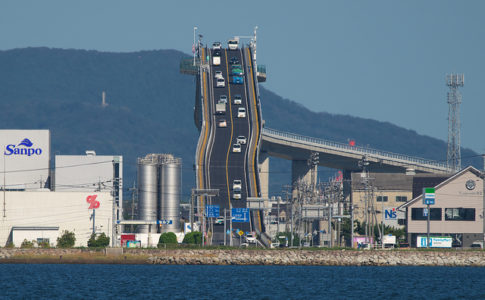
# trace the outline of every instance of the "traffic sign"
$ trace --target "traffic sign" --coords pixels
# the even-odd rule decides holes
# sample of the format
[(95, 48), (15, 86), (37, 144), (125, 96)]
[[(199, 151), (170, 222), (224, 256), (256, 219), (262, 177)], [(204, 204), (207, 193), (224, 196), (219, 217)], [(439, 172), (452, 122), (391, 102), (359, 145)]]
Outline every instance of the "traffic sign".
[(220, 206), (218, 205), (206, 205), (206, 216), (210, 218), (218, 218), (220, 215)]
[(435, 188), (423, 188), (423, 204), (428, 205), (434, 205), (435, 203)]
[(241, 236), (244, 235), (244, 232), (242, 230), (237, 233)]
[(232, 214), (232, 222), (249, 222), (249, 209), (247, 208), (232, 208), (231, 212)]
[(169, 225), (173, 224), (173, 221), (171, 220), (157, 220), (157, 225)]
[(231, 232), (232, 231), (228, 230), (227, 229), (226, 234), (230, 234)]

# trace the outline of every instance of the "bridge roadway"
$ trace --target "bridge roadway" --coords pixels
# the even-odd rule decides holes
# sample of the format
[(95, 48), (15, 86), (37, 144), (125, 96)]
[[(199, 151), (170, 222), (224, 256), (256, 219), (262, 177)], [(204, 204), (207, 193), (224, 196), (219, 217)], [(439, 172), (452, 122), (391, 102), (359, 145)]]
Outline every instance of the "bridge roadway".
[[(209, 55), (208, 67), (203, 72), (203, 77), (207, 79), (204, 85), (203, 97), (206, 103), (204, 118), (207, 122), (202, 128), (201, 137), (207, 141), (200, 146), (200, 154), (204, 161), (204, 180), (199, 180), (204, 184), (198, 184), (199, 188), (219, 189), (219, 195), (208, 198), (206, 204), (219, 205), (221, 216), (226, 208), (229, 217), (229, 208), (246, 208), (246, 198), (258, 191), (252, 182), (255, 182), (255, 160), (257, 156), (257, 147), (259, 136), (259, 130), (254, 134), (253, 120), (257, 120), (257, 110), (253, 104), (256, 98), (254, 86), (252, 63), (249, 59), (250, 53), (247, 48), (234, 50), (221, 49), (221, 65), (213, 65), (214, 49), (204, 49)], [(235, 58), (240, 62), (244, 71), (244, 84), (230, 84), (232, 78), (230, 60)], [(224, 238), (223, 226), (214, 226), (211, 219), (208, 226), (213, 230), (212, 244), (219, 244), (223, 242)], [(216, 114), (216, 105), (223, 95), (227, 96), (226, 112), (222, 114)], [(233, 180), (242, 180), (241, 199), (234, 199)], [(238, 136), (244, 136), (247, 140), (246, 144), (241, 144), (241, 152), (232, 152)], [(220, 71), (225, 81), (225, 87), (216, 87), (215, 71)], [(235, 223), (232, 227), (247, 231), (252, 229), (249, 223)], [(246, 117), (238, 117), (238, 110), (242, 106), (246, 111)], [(241, 95), (241, 104), (234, 104), (235, 95)], [(226, 121), (227, 127), (220, 126), (222, 120)]]
[(411, 168), (417, 172), (430, 173), (450, 173), (451, 171), (446, 164), (441, 162), (378, 150), (369, 148), (350, 146), (346, 144), (284, 132), (268, 128), (262, 129), (262, 140), (261, 151), (265, 152), (269, 155), (289, 160), (297, 161), (299, 160), (306, 161), (310, 156), (311, 152), (319, 152), (319, 165), (327, 167), (349, 171), (355, 171), (360, 170), (357, 162), (365, 156), (369, 163), (368, 170), (372, 172), (398, 172), (402, 173)]

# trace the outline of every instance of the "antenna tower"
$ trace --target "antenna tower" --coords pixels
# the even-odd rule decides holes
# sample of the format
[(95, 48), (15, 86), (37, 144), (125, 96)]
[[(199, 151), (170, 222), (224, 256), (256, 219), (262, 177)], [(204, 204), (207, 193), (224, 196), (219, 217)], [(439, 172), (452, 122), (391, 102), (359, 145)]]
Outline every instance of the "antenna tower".
[(448, 124), (448, 137), (447, 160), (447, 166), (454, 172), (458, 172), (461, 168), (460, 133), (460, 127), (459, 108), (462, 98), (458, 88), (464, 86), (464, 74), (451, 74), (446, 76), (446, 84), (450, 89), (447, 95), (447, 101), (449, 105)]

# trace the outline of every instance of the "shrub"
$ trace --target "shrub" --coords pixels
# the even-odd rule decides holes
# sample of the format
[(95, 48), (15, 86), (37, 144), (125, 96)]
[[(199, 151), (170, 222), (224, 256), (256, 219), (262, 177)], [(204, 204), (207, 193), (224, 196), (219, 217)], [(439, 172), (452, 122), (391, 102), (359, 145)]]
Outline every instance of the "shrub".
[(13, 242), (8, 242), (5, 247), (6, 248), (15, 248), (15, 246)]
[(172, 232), (166, 232), (161, 235), (159, 239), (159, 244), (177, 244), (177, 239), (176, 235)]
[(201, 244), (202, 240), (202, 236), (201, 232), (195, 231), (193, 232), (191, 232), (185, 235), (183, 242), (185, 244)]
[(66, 230), (65, 230), (61, 236), (57, 238), (57, 247), (60, 248), (70, 248), (74, 246), (76, 240), (74, 232), (70, 232)]
[(105, 247), (109, 245), (110, 239), (111, 238), (107, 237), (105, 233), (101, 233), (100, 235), (96, 236), (97, 235), (93, 233), (88, 241), (88, 247)]
[(34, 247), (34, 243), (31, 241), (26, 240), (28, 239), (24, 239), (21, 245), (21, 248), (32, 248)]

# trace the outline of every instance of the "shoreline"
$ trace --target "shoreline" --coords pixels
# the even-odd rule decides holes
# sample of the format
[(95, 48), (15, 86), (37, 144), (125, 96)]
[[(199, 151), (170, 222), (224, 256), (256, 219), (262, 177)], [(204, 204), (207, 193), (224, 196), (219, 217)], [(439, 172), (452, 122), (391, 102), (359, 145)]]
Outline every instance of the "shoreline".
[(296, 250), (226, 249), (131, 249), (111, 248), (94, 250), (90, 249), (9, 249), (1, 248), (0, 253), (0, 264), (148, 264), (171, 265), (268, 265), (321, 266), (462, 266), (485, 267), (485, 250), (445, 250), (441, 251), (403, 250), (378, 250), (364, 251), (341, 249), (343, 250)]

